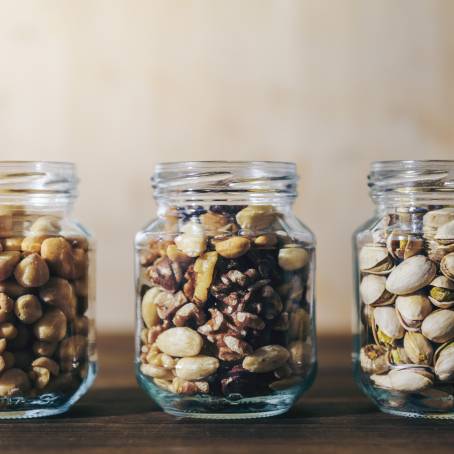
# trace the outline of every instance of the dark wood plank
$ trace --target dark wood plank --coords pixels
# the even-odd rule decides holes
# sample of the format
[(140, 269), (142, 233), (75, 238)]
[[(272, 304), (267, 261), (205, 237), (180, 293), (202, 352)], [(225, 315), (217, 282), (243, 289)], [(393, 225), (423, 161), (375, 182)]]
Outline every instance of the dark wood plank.
[(288, 414), (275, 418), (259, 420), (214, 422), (201, 420), (177, 419), (160, 411), (136, 385), (133, 370), (133, 336), (104, 336), (99, 339), (100, 373), (94, 388), (66, 415), (47, 419), (0, 422), (0, 448), (2, 454), (33, 452), (60, 453), (72, 452), (85, 453), (124, 453), (134, 451), (148, 453), (257, 453), (347, 453), (364, 452), (371, 453), (417, 452), (454, 453), (454, 423), (400, 418), (382, 414), (357, 390), (351, 374), (350, 357), (351, 343), (349, 337), (320, 339), (319, 372), (315, 385)]

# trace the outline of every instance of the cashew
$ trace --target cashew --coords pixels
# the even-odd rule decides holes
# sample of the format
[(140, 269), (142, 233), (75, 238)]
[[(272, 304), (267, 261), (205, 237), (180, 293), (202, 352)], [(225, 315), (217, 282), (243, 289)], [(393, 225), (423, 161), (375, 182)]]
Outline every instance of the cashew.
[(143, 374), (154, 378), (168, 380), (172, 380), (174, 377), (171, 371), (171, 370), (161, 367), (156, 366), (149, 364), (142, 364), (140, 368), (140, 369)]
[(28, 392), (30, 388), (30, 382), (26, 374), (22, 370), (13, 368), (6, 371), (0, 376), (0, 396), (4, 397), (8, 397)]
[(158, 308), (156, 302), (156, 297), (161, 293), (160, 289), (156, 287), (152, 287), (145, 293), (142, 299), (141, 308), (142, 317), (146, 326), (150, 328), (158, 324), (160, 319), (158, 313)]
[(4, 293), (0, 293), (0, 323), (3, 322), (7, 321), (8, 318), (14, 308), (14, 302), (8, 295)]
[(180, 359), (177, 363), (175, 369), (177, 377), (188, 380), (199, 380), (207, 377), (215, 373), (219, 367), (219, 361), (217, 358), (203, 355), (197, 355), (199, 356), (188, 357)]
[(47, 283), (40, 289), (39, 293), (40, 297), (45, 303), (58, 308), (63, 312), (68, 320), (72, 320), (76, 317), (77, 307), (77, 299), (74, 288), (66, 279), (55, 277), (51, 277)]
[(20, 259), (20, 253), (16, 251), (8, 251), (4, 252), (0, 252), (0, 281), (3, 281), (10, 277)]
[(36, 296), (32, 295), (23, 295), (17, 299), (14, 305), (14, 310), (17, 317), (21, 321), (26, 324), (31, 324), (36, 322), (41, 317), (43, 313), (41, 305), (39, 300)]
[(50, 308), (34, 326), (34, 334), (39, 340), (52, 343), (53, 342), (58, 342), (63, 339), (66, 334), (67, 328), (67, 319), (63, 312), (57, 308)]
[(199, 354), (203, 345), (203, 340), (199, 333), (188, 327), (177, 327), (166, 330), (157, 337), (156, 342), (157, 347), (163, 352), (171, 356), (178, 357), (195, 356)]
[(21, 286), (29, 288), (38, 287), (43, 285), (49, 280), (49, 269), (46, 263), (39, 254), (33, 253), (24, 258), (15, 268), (14, 275), (17, 281)]

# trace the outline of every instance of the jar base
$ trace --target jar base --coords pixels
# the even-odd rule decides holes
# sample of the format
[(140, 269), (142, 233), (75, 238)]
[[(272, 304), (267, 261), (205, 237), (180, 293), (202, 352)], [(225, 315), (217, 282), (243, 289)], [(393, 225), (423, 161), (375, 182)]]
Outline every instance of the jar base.
[(96, 363), (93, 362), (89, 364), (87, 376), (76, 391), (72, 394), (68, 395), (64, 395), (55, 393), (49, 393), (41, 395), (40, 398), (24, 398), (20, 397), (14, 398), (0, 398), (0, 405), (7, 408), (0, 411), (0, 420), (5, 419), (26, 419), (46, 417), (61, 414), (67, 412), (88, 390), (92, 385), (96, 376), (97, 370)]
[(398, 410), (388, 408), (379, 406), (380, 411), (384, 413), (390, 414), (392, 415), (410, 418), (431, 419), (454, 420), (454, 413), (420, 413), (408, 411)]

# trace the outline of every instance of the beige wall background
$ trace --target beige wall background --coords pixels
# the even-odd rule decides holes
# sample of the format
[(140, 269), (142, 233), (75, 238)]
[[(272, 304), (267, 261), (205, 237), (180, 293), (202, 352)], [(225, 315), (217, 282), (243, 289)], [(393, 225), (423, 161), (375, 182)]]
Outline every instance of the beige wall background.
[(0, 159), (40, 159), (76, 161), (82, 182), (76, 214), (98, 237), (98, 325), (100, 330), (130, 329), (133, 325), (132, 237), (153, 214), (154, 206), (148, 179), (157, 161), (212, 159), (275, 159), (296, 161), (302, 177), (296, 211), (318, 236), (318, 325), (321, 332), (350, 331), (352, 299), (350, 232), (372, 214), (365, 180), (370, 160), (380, 159), (454, 158), (454, 1), (445, 0), (0, 0)]

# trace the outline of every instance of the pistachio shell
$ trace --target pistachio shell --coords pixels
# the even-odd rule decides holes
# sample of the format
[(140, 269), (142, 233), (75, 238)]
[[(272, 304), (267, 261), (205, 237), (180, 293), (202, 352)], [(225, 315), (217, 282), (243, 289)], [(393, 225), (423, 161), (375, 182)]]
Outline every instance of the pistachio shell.
[(435, 365), (435, 373), (437, 377), (440, 381), (450, 381), (454, 379), (454, 342), (448, 342), (437, 349), (434, 359)]
[(440, 269), (443, 274), (448, 278), (452, 280), (454, 280), (454, 252), (452, 252), (443, 257), (443, 258), (440, 263)]
[(424, 390), (432, 386), (434, 381), (433, 375), (429, 369), (420, 367), (407, 367), (403, 368), (392, 369), (387, 375), (373, 375), (370, 377), (376, 386), (401, 392), (410, 392), (412, 393)]
[(375, 324), (382, 333), (393, 340), (403, 338), (405, 331), (399, 320), (393, 307), (376, 307), (373, 312), (373, 316)]
[(439, 227), (435, 235), (435, 240), (436, 240), (440, 243), (445, 245), (452, 244), (454, 241), (454, 220), (451, 221)]
[(396, 259), (403, 260), (411, 257), (420, 253), (424, 246), (423, 239), (414, 234), (403, 232), (393, 231), (387, 238), (386, 243), (388, 251), (391, 256)]
[(412, 294), (414, 295), (399, 296), (397, 297), (395, 306), (398, 317), (403, 327), (409, 331), (415, 331), (419, 329), (423, 321), (432, 310), (432, 306), (428, 298), (420, 294)]
[(426, 213), (423, 218), (423, 225), (424, 231), (436, 231), (440, 227), (448, 223), (454, 219), (454, 208), (450, 207), (446, 207), (438, 210), (433, 210)]
[(454, 338), (454, 311), (444, 309), (440, 309), (433, 312), (425, 318), (421, 326), (421, 331), (423, 335), (433, 342), (438, 343), (444, 343)]
[(372, 274), (367, 274), (362, 280), (360, 286), (360, 293), (363, 303), (369, 305), (388, 305), (394, 303), (395, 295), (390, 294), (386, 289), (386, 277)]
[(430, 365), (432, 361), (433, 355), (433, 349), (430, 343), (421, 333), (411, 332), (406, 332), (404, 339), (404, 348), (405, 352), (408, 356), (412, 363), (419, 364)]
[(393, 294), (402, 295), (413, 293), (426, 286), (432, 281), (436, 273), (436, 265), (426, 257), (422, 255), (417, 255), (405, 260), (393, 269), (386, 282), (386, 289)]
[(386, 352), (386, 349), (381, 346), (374, 344), (369, 344), (360, 349), (360, 364), (363, 371), (369, 374), (382, 374), (388, 371), (390, 366)]
[(365, 244), (361, 249), (359, 255), (359, 266), (361, 271), (364, 272), (376, 274), (388, 274), (393, 267), (392, 259), (388, 254), (386, 247), (374, 244)]
[[(437, 276), (430, 284), (432, 288), (429, 295), (429, 300), (436, 306), (443, 309), (447, 309), (454, 306), (454, 281), (451, 280), (444, 276)], [(446, 295), (448, 297), (446, 300)]]

